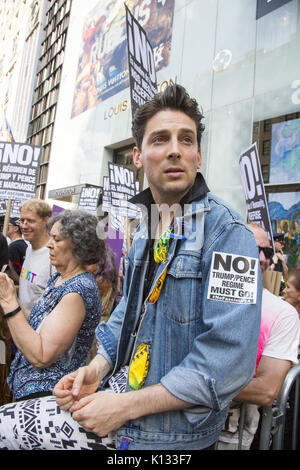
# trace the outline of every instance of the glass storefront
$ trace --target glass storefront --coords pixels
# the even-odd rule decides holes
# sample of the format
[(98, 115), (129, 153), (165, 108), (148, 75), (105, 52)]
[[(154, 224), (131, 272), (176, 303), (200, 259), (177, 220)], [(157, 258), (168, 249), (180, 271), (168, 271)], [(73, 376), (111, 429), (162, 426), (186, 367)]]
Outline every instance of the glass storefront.
[[(202, 142), (203, 172), (210, 190), (230, 203), (246, 218), (246, 209), (238, 158), (253, 142), (257, 142), (274, 231), (283, 231), (299, 253), (300, 201), (300, 144), (299, 140), (300, 86), (300, 0), (285, 0), (273, 2), (261, 0), (160, 0), (154, 3), (149, 0), (129, 0), (128, 4), (154, 42), (159, 88), (171, 81), (182, 84), (199, 103), (203, 111), (205, 128)], [(133, 169), (131, 157), (131, 117), (130, 96), (124, 64), (124, 44), (125, 38), (123, 2), (113, 2), (115, 10), (107, 11), (105, 0), (93, 0), (84, 6), (80, 0), (73, 0), (53, 141), (48, 181), (48, 190), (56, 187), (69, 186), (84, 183), (102, 186), (103, 177), (107, 175), (107, 161), (124, 164)], [(90, 95), (82, 108), (75, 107), (76, 99), (95, 82), (99, 95)], [(290, 264), (296, 264), (294, 254)], [(138, 178), (142, 181), (143, 175), (139, 173)], [(95, 18), (95, 28), (91, 27)]]

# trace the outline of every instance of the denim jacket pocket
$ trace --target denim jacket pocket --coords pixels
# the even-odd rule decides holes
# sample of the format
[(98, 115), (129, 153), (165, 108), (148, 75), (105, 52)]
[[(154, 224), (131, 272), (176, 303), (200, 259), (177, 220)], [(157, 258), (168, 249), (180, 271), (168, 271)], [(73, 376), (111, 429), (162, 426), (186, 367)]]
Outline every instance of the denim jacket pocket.
[(185, 324), (198, 319), (201, 313), (201, 308), (200, 304), (202, 285), (202, 274), (201, 269), (200, 256), (188, 254), (179, 254), (170, 264), (167, 271), (167, 275), (165, 283), (163, 310), (164, 314), (168, 319), (181, 324)]

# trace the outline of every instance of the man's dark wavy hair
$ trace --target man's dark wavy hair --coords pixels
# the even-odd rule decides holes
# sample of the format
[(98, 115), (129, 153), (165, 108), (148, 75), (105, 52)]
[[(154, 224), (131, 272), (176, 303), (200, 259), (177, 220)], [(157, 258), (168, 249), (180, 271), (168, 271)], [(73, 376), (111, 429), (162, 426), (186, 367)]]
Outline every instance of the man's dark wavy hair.
[(197, 139), (198, 145), (200, 148), (201, 138), (205, 126), (201, 122), (203, 116), (199, 109), (197, 101), (191, 98), (185, 89), (185, 88), (180, 85), (177, 84), (168, 86), (162, 93), (156, 94), (153, 98), (137, 109), (132, 120), (132, 134), (135, 140), (136, 146), (141, 150), (142, 143), (146, 126), (149, 119), (150, 119), (157, 113), (164, 110), (175, 110), (180, 111), (186, 114), (195, 122), (197, 131)]

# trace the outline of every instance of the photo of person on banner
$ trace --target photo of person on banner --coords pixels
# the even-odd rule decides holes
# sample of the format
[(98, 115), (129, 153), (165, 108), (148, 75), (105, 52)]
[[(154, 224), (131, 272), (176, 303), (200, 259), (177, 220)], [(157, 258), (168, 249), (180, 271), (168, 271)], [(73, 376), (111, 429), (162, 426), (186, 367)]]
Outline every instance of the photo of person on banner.
[[(78, 64), (72, 110), (72, 118), (93, 107), (100, 102), (114, 95), (129, 86), (128, 64), (126, 50), (126, 13), (123, 0), (112, 1), (100, 0), (96, 6), (85, 17), (82, 36), (82, 44)], [(145, 29), (154, 50), (156, 71), (168, 66), (171, 46), (173, 18), (175, 1), (171, 0), (152, 2), (145, 2), (141, 0), (129, 0), (125, 3), (144, 29)]]

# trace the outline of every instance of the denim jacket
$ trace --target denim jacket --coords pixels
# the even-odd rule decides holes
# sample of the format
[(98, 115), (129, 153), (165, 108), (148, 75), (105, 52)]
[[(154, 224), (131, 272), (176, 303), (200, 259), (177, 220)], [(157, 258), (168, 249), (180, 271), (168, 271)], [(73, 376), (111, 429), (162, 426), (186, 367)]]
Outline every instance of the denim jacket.
[[(152, 287), (167, 266), (167, 274), (159, 298), (155, 304), (150, 304), (147, 297), (143, 302), (143, 286), (148, 262), (147, 253), (147, 224), (143, 221), (135, 235), (129, 255), (128, 266), (124, 282), (123, 298), (106, 324), (101, 322), (95, 334), (100, 342), (98, 351), (112, 364), (112, 374), (125, 364), (129, 364), (139, 344), (146, 343), (150, 350), (149, 370), (144, 386), (160, 383), (170, 392), (178, 398), (195, 405), (188, 409), (149, 415), (124, 424), (117, 433), (117, 449), (125, 440), (129, 445), (129, 450), (141, 449), (170, 450), (200, 449), (211, 445), (217, 440), (226, 418), (231, 400), (248, 384), (254, 374), (260, 324), (262, 286), (257, 247), (252, 233), (234, 210), (211, 193), (207, 193), (204, 197), (191, 203), (184, 215), (185, 224), (195, 227), (187, 238), (173, 238), (168, 251), (166, 261), (158, 266)], [(255, 304), (208, 299), (209, 280), (212, 267), (213, 251), (255, 258), (257, 270), (257, 298)], [(128, 343), (133, 344), (133, 350), (128, 353), (127, 348)], [(138, 325), (137, 334), (132, 334), (136, 329), (136, 321)]]

